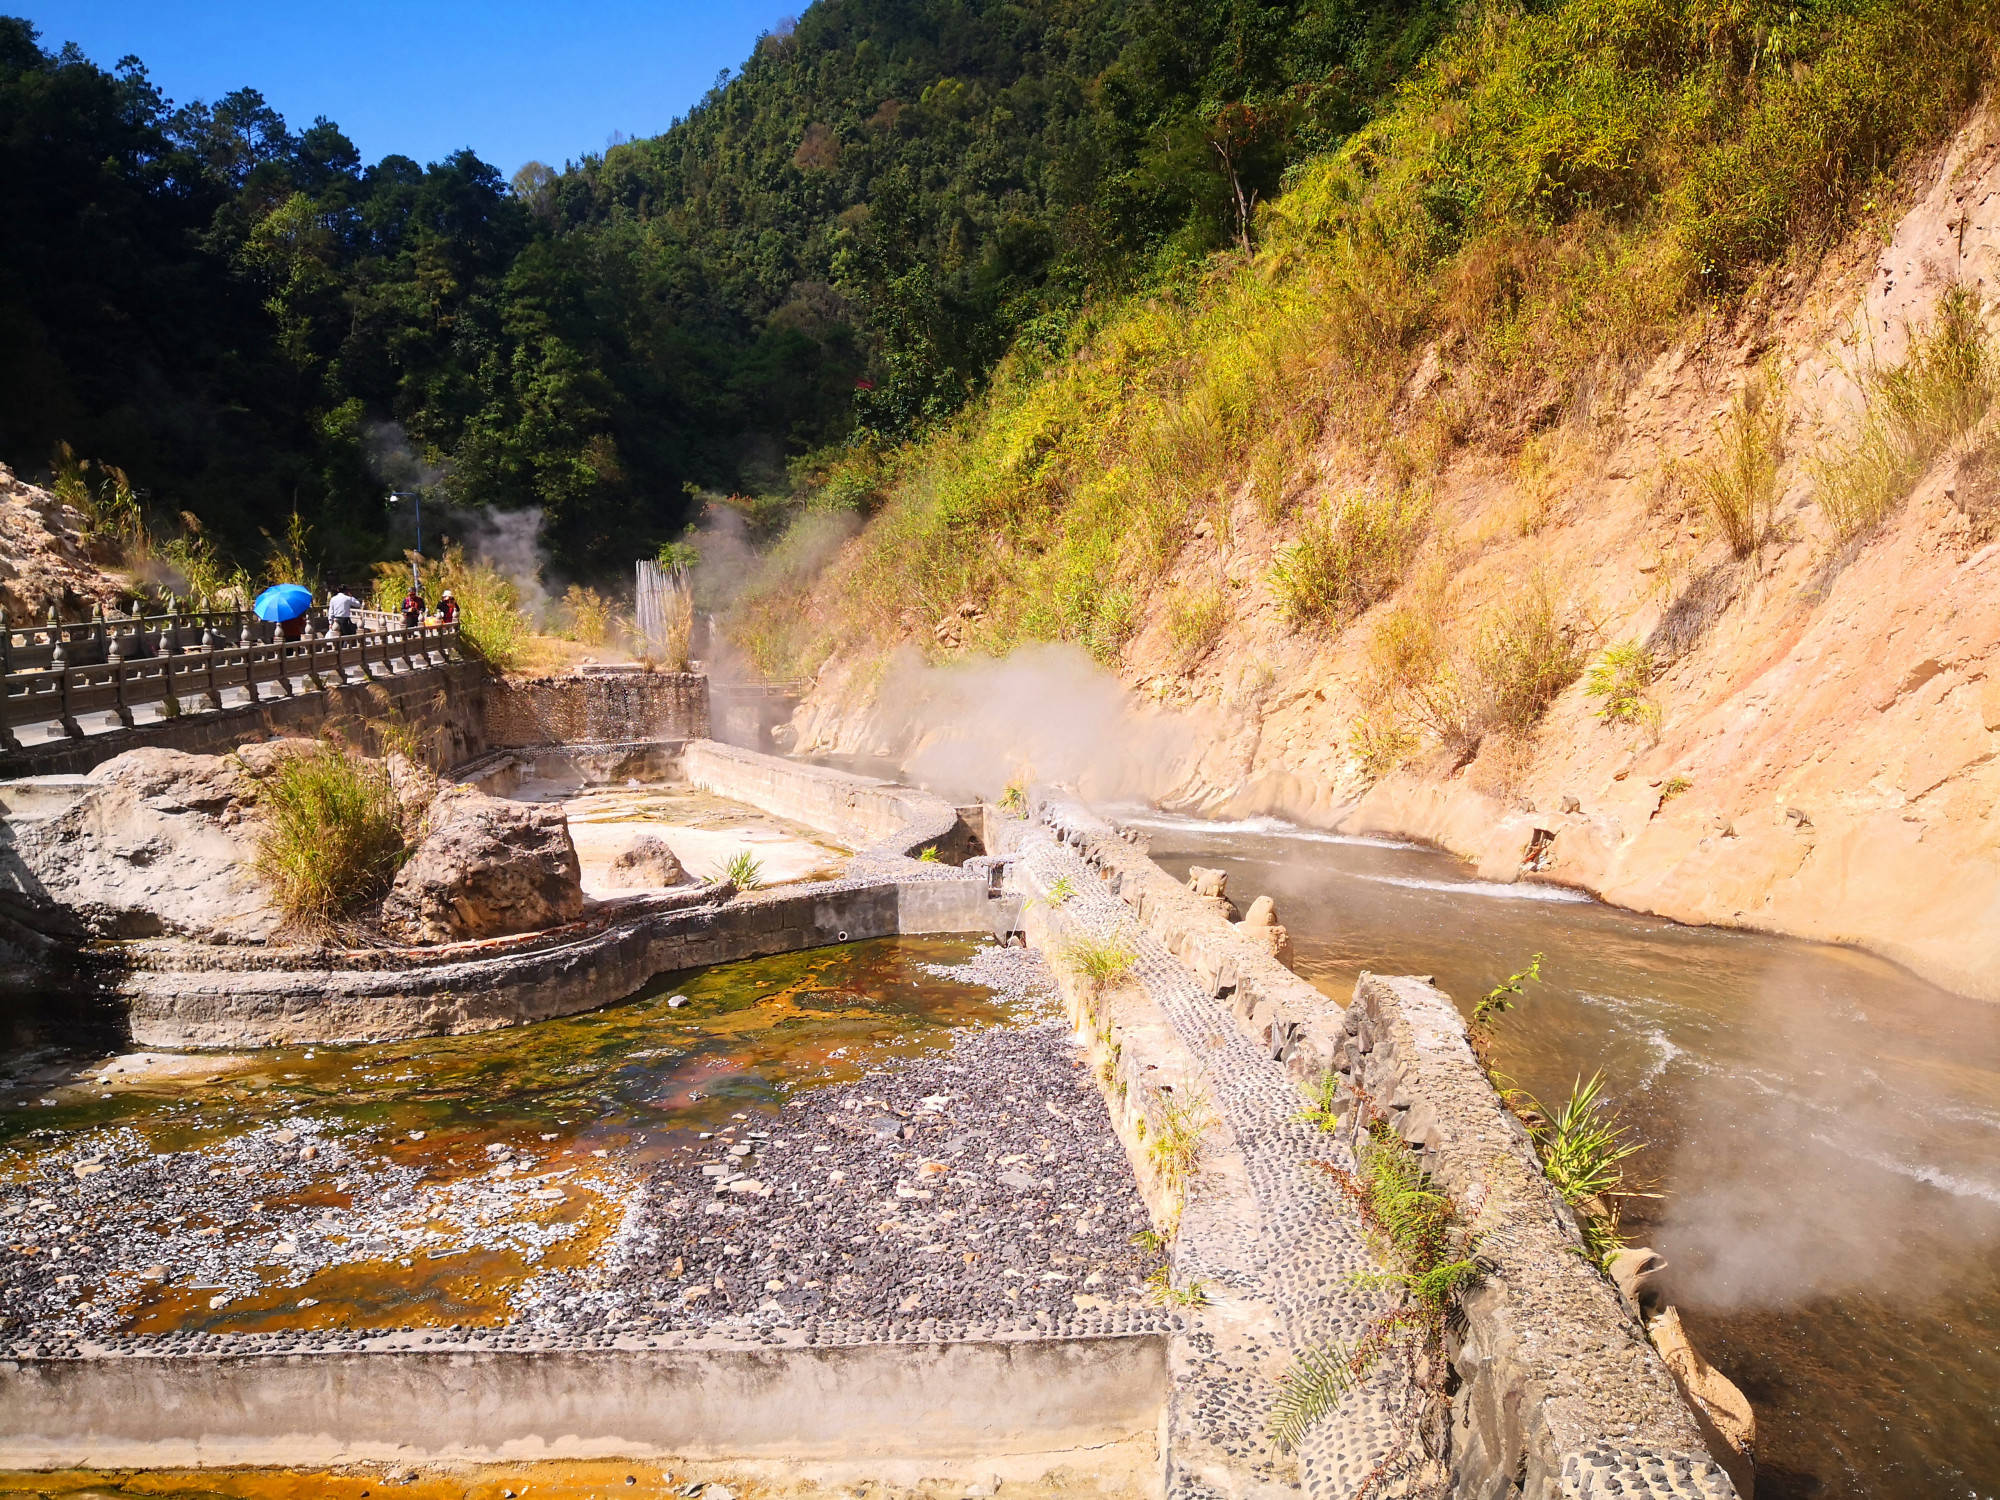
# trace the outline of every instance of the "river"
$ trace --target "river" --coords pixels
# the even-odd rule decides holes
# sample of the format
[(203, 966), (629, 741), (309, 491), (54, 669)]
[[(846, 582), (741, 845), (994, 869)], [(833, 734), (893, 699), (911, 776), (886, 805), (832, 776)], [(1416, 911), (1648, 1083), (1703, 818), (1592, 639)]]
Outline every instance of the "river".
[(1222, 824), (1130, 811), (1121, 820), (1145, 828), (1158, 863), (1178, 876), (1192, 863), (1224, 868), (1238, 905), (1268, 892), (1294, 939), (1300, 972), (1342, 1001), (1360, 970), (1429, 974), (1464, 1007), (1540, 952), (1542, 979), (1497, 1027), (1495, 1066), (1532, 1095), (1553, 1103), (1596, 1069), (1647, 1151), (1632, 1164), (1659, 1196), (1628, 1207), (1627, 1229), (1666, 1256), (1665, 1288), (1704, 1354), (1746, 1392), (1759, 1417), (1759, 1500), (2000, 1496), (2000, 1007), (1943, 992), (1882, 961), (1852, 950), (1646, 918), (1549, 885), (1480, 883), (1460, 860), (1430, 849), (1299, 829), (1267, 818)]

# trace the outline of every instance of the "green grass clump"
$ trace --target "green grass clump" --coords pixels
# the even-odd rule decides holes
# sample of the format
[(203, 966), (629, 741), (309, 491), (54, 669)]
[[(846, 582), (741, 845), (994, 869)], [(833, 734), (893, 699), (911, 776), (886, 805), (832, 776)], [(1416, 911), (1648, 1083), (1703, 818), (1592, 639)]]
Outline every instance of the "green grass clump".
[(719, 872), (721, 877), (741, 891), (755, 890), (764, 883), (762, 863), (748, 849), (739, 851), (724, 864)]
[(289, 921), (308, 930), (322, 928), (384, 897), (408, 853), (398, 803), (386, 768), (326, 741), (313, 750), (284, 758), (258, 788), (261, 823), (256, 867), (272, 884), (277, 905)]
[(1965, 287), (1953, 287), (1943, 294), (1933, 321), (1914, 335), (1907, 359), (1899, 366), (1867, 380), (1868, 413), (1859, 437), (1847, 451), (1817, 457), (1808, 464), (1815, 478), (1816, 499), (1837, 535), (1844, 540), (1872, 531), (1892, 514), (1935, 460), (1982, 421), (2000, 390), (2000, 363), (1982, 320), (1979, 299)]
[[(1413, 1380), (1436, 1402), (1443, 1401), (1445, 1330), (1465, 1290), (1478, 1280), (1473, 1237), (1452, 1199), (1436, 1187), (1413, 1152), (1379, 1122), (1356, 1145), (1356, 1172), (1318, 1162), (1360, 1216), (1388, 1271), (1361, 1279), (1398, 1288), (1404, 1293), (1403, 1305), (1375, 1318), (1356, 1341), (1306, 1348), (1279, 1381), (1269, 1426), (1272, 1441), (1288, 1452), (1384, 1359), (1396, 1359), (1409, 1365)], [(1427, 1380), (1416, 1379), (1419, 1363), (1428, 1369)]]
[(1387, 498), (1357, 492), (1319, 510), (1280, 552), (1270, 571), (1271, 586), (1289, 622), (1296, 627), (1338, 627), (1392, 591), (1401, 580), (1430, 526), (1430, 504), (1427, 494), (1409, 489)]
[(1601, 1265), (1625, 1243), (1619, 1231), (1619, 1203), (1629, 1195), (1623, 1163), (1644, 1150), (1643, 1143), (1632, 1140), (1618, 1113), (1602, 1099), (1603, 1075), (1595, 1072), (1589, 1080), (1577, 1080), (1569, 1098), (1551, 1115), (1537, 1107), (1536, 1115), (1542, 1118), (1530, 1128), (1547, 1177), (1578, 1216), (1590, 1254)]
[(1163, 1188), (1177, 1199), (1182, 1199), (1198, 1172), (1212, 1116), (1206, 1100), (1199, 1093), (1188, 1091), (1156, 1093), (1157, 1125), (1148, 1143), (1148, 1157)]
[(1480, 699), (1481, 728), (1517, 737), (1527, 733), (1557, 696), (1584, 671), (1588, 630), (1551, 583), (1538, 577), (1486, 617), (1478, 633), (1474, 659)]
[(1121, 936), (1100, 937), (1080, 935), (1064, 943), (1058, 950), (1059, 961), (1073, 974), (1082, 980), (1093, 998), (1122, 982), (1136, 963), (1138, 953)]
[(1191, 670), (1207, 656), (1219, 639), (1228, 617), (1227, 605), (1220, 586), (1209, 585), (1175, 591), (1167, 603), (1166, 631), (1175, 667), (1182, 671)]

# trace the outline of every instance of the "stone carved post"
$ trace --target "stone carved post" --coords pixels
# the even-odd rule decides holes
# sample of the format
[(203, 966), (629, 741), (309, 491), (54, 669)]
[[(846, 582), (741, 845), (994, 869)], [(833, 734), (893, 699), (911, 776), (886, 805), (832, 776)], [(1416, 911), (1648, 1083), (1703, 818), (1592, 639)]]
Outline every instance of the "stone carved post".
[(317, 638), (313, 629), (311, 611), (302, 616), (301, 647), (306, 669), (304, 675), (309, 690), (315, 692), (323, 691), (323, 685), (317, 671), (316, 660), (318, 651)]
[(122, 636), (115, 629), (109, 634), (106, 646), (106, 665), (110, 668), (114, 695), (114, 709), (110, 719), (120, 728), (133, 728), (133, 720), (126, 694), (126, 680)]
[(66, 646), (62, 634), (58, 629), (51, 658), (51, 668), (57, 675), (59, 702), (58, 722), (65, 735), (71, 738), (83, 738), (83, 731), (71, 712), (70, 671)]
[(218, 643), (211, 617), (205, 617), (201, 641), (201, 649), (204, 659), (205, 696), (208, 708), (218, 711), (223, 706), (215, 671), (215, 654)]
[(257, 643), (253, 625), (254, 616), (248, 610), (240, 613), (240, 627), (238, 637), (238, 647), (242, 654), (244, 680), (248, 701), (253, 704), (258, 702), (256, 658), (255, 648)]

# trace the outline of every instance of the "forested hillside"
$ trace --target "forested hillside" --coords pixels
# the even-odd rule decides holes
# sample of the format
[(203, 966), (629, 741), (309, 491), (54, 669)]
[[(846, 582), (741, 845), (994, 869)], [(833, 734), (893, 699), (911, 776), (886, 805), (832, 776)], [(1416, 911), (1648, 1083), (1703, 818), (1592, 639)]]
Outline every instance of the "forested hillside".
[(1136, 285), (1172, 283), (1217, 247), (1242, 238), (1290, 164), (1340, 139), (1448, 21), (1446, 6), (1372, 0), (824, 0), (775, 33), (669, 132), (556, 170), (531, 162), (510, 181), (468, 151), (426, 166), (401, 156), (366, 165), (331, 120), (294, 128), (249, 87), (216, 102), (174, 105), (133, 58), (107, 68), (6, 18), (0, 25), (0, 459), (28, 474), (47, 469), (58, 444), (128, 474), (157, 531), (191, 514), (213, 542), (250, 563), (296, 511), (337, 565), (386, 549), (384, 483), (382, 424), (394, 422), (460, 501), (543, 512), (556, 562), (572, 575), (623, 561), (684, 524), (690, 485), (782, 496), (844, 446), (905, 439), (961, 407), (1017, 337), (1059, 349), (1080, 312)]

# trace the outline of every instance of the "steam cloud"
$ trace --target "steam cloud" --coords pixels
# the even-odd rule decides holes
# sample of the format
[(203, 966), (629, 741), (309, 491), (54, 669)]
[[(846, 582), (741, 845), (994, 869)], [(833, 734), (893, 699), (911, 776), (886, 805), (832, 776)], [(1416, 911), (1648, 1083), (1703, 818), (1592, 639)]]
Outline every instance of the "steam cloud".
[(1003, 659), (984, 658), (941, 667), (926, 666), (911, 651), (898, 656), (878, 694), (877, 736), (902, 749), (907, 773), (948, 796), (991, 796), (1018, 777), (1073, 786), (1085, 797), (1101, 802), (1165, 796), (1200, 752), (1207, 735), (1201, 720), (1143, 708), (1119, 682), (1073, 645), (1045, 644), (1021, 647)]
[[(2000, 1235), (2000, 1113), (1953, 1081), (1928, 1075), (1936, 1031), (1964, 1029), (1969, 1053), (1977, 1053), (1978, 1018), (1950, 1012), (1974, 1003), (1925, 993), (1901, 975), (1886, 974), (1866, 1013), (1829, 1014), (1826, 996), (1782, 972), (1767, 981), (1745, 1026), (1759, 1053), (1784, 1059), (1767, 1073), (1748, 1062), (1706, 1074), (1684, 1105), (1686, 1120), (1655, 1245), (1666, 1258), (1674, 1297), (1718, 1309), (1771, 1308), (1860, 1287), (1883, 1297), (1921, 1297), (1962, 1279), (1968, 1258), (1988, 1256)], [(1906, 1062), (1896, 1055), (1904, 1026), (1933, 1038)]]

